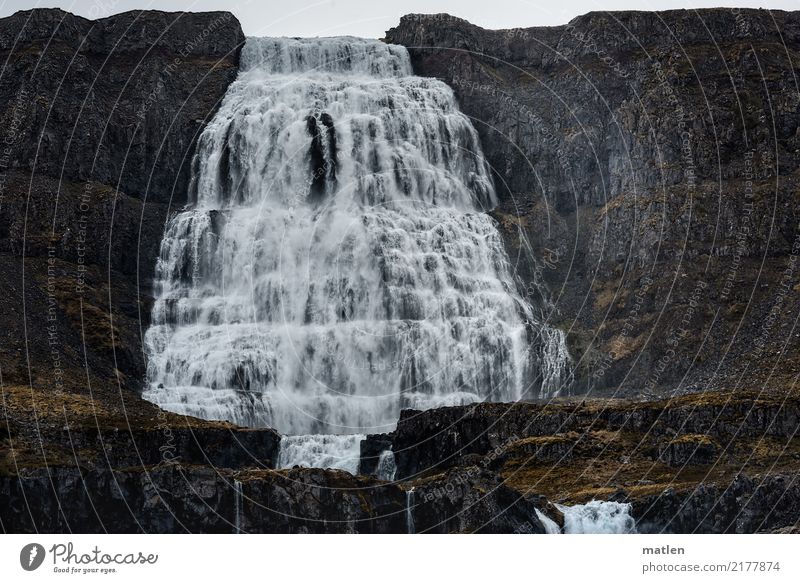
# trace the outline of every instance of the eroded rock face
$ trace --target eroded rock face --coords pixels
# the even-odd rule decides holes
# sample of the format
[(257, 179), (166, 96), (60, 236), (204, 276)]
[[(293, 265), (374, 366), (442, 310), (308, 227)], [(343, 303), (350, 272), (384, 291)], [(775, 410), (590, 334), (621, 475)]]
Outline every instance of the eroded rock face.
[(392, 448), (395, 454), (398, 478), (408, 478), (433, 468), (446, 468), (459, 464), (464, 457), (472, 454), (497, 457), (501, 456), (509, 445), (523, 438), (541, 435), (551, 435), (577, 427), (577, 419), (568, 411), (554, 410), (548, 411), (539, 405), (517, 403), (513, 404), (488, 404), (443, 408), (427, 411), (403, 410), (394, 435)]
[(792, 55), (800, 46), (800, 12), (714, 9), (693, 11), (589, 13), (561, 27), (487, 30), (448, 15), (408, 15), (386, 35), (387, 41), (408, 46), (416, 74), (441, 78), (453, 88), (462, 110), (474, 120), (502, 200), (494, 215), (506, 236), (507, 249), (531, 300), (538, 300), (544, 283), (555, 305), (549, 317), (569, 331), (569, 346), (577, 365), (575, 391), (607, 389), (617, 395), (656, 395), (663, 391), (723, 387), (747, 367), (748, 378), (780, 387), (791, 375), (769, 375), (771, 369), (799, 371), (797, 346), (782, 349), (799, 306), (797, 294), (785, 293), (797, 280), (798, 207), (796, 197), (800, 159), (800, 108)]
[[(0, 360), (5, 388), (0, 445), (0, 528), (12, 532), (408, 532), (543, 532), (536, 508), (559, 520), (548, 501), (574, 503), (592, 498), (629, 500), (643, 532), (750, 532), (792, 528), (800, 514), (796, 487), (798, 400), (756, 390), (647, 402), (488, 405), (404, 412), (394, 435), (373, 436), (363, 445), (361, 472), (373, 474), (381, 450), (394, 450), (400, 485), (323, 469), (273, 471), (280, 435), (168, 415), (129, 392), (143, 376), (140, 334), (148, 322), (151, 277), (165, 217), (185, 197), (194, 140), (235, 76), (242, 35), (236, 20), (223, 12), (199, 15), (132, 12), (93, 22), (55, 10), (34, 10), (0, 20), (0, 52), (9, 65), (0, 76), (0, 133), (13, 146), (0, 183), (3, 211), (0, 215)], [(780, 290), (794, 284), (799, 98), (779, 43), (795, 51), (800, 31), (795, 13), (702, 11), (647, 14), (586, 15), (565, 27), (488, 32), (448, 16), (405, 17), (388, 39), (408, 45), (418, 73), (446, 79), (477, 126), (503, 200), (495, 213), (529, 297), (541, 303), (543, 280), (560, 312), (551, 318), (569, 328), (571, 348), (578, 364), (578, 387), (600, 386), (640, 395), (658, 388), (711, 388), (720, 378), (704, 376), (708, 370), (732, 372), (742, 363), (757, 363), (747, 378), (755, 386), (761, 368), (795, 374), (794, 343), (784, 343), (800, 305)], [(712, 438), (715, 451), (682, 445), (690, 435)], [(54, 361), (48, 329), (54, 322), (60, 354)], [(689, 134), (690, 158), (686, 158), (680, 118)], [(535, 260), (527, 255), (522, 233), (532, 243)]]

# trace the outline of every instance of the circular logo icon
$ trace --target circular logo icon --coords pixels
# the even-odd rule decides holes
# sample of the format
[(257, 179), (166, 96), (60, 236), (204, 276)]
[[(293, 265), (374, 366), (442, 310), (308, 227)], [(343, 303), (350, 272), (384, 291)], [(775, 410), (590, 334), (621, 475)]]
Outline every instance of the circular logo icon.
[(23, 569), (27, 571), (33, 571), (40, 567), (45, 558), (45, 550), (43, 546), (37, 543), (30, 543), (23, 547), (20, 553), (20, 563)]

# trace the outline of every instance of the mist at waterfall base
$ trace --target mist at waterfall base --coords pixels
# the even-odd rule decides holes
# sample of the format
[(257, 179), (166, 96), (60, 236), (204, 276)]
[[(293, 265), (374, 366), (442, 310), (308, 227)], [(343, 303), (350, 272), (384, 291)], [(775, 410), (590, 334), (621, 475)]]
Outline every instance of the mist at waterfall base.
[(495, 206), (495, 194), (474, 128), (457, 107), (452, 91), (439, 80), (414, 77), (405, 47), (346, 37), (323, 39), (248, 39), (241, 54), (241, 69), (216, 114), (201, 134), (193, 163), (189, 205), (168, 221), (156, 269), (156, 299), (145, 343), (148, 360), (148, 384), (143, 396), (169, 411), (253, 427), (272, 427), (284, 434), (279, 464), (357, 470), (358, 447), (363, 434), (392, 431), (402, 408), (418, 409), (558, 394), (569, 368), (564, 333), (544, 324), (543, 318), (519, 295), (498, 229), (485, 211)]

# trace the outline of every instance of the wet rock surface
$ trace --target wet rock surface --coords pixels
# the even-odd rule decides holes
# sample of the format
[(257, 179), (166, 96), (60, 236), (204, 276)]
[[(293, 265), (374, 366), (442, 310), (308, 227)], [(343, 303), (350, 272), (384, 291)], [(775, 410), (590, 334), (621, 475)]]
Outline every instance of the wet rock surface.
[[(620, 400), (555, 401), (547, 404), (520, 403), (506, 404), (483, 404), (424, 411), (403, 410), (392, 443), (397, 466), (397, 477), (402, 479), (457, 465), (466, 454), (478, 454), (494, 467), (501, 465), (513, 454), (536, 461), (566, 464), (571, 458), (600, 456), (612, 446), (603, 442), (609, 431), (629, 438), (639, 452), (672, 464), (709, 463), (720, 450), (716, 442), (724, 444), (726, 451), (739, 441), (744, 449), (748, 443), (761, 441), (796, 445), (800, 405), (797, 395), (759, 394), (743, 391), (726, 393), (712, 392), (665, 400), (635, 402)], [(787, 453), (777, 449), (775, 455)]]
[(659, 459), (668, 465), (677, 466), (681, 466), (689, 464), (708, 464), (713, 463), (717, 456), (718, 448), (716, 444), (705, 435), (688, 435), (671, 441), (661, 448), (659, 455)]
[(359, 474), (366, 475), (376, 476), (378, 471), (380, 458), (382, 453), (391, 449), (392, 443), (392, 439), (391, 434), (370, 434), (361, 442), (360, 447)]

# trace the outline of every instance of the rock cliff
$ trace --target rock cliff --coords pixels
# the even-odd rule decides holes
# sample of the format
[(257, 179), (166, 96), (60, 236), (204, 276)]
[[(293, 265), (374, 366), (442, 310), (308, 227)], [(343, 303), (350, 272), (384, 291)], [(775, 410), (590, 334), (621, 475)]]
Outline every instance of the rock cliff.
[(93, 22), (56, 9), (34, 9), (0, 20), (0, 52), (5, 64), (0, 76), (0, 133), (6, 147), (0, 160), (0, 246), (2, 277), (3, 344), (0, 348), (0, 363), (5, 383), (83, 384), (86, 376), (104, 383), (111, 379), (135, 389), (145, 372), (140, 338), (149, 320), (151, 281), (164, 224), (170, 209), (185, 203), (195, 141), (236, 75), (243, 34), (233, 14), (223, 12), (198, 14), (132, 11)]
[(636, 395), (731, 386), (744, 374), (749, 386), (783, 387), (799, 369), (794, 315), (798, 308), (798, 166), (800, 162), (800, 101), (796, 71), (800, 46), (800, 12), (713, 9), (688, 11), (589, 13), (559, 27), (488, 31), (446, 14), (405, 16), (385, 39), (409, 47), (416, 74), (439, 77), (453, 87), (461, 107), (476, 124), (502, 200), (494, 215), (504, 231), (524, 289), (536, 298), (540, 284), (547, 285), (553, 301), (549, 318), (567, 331), (577, 371), (574, 391), (603, 390)]
[[(299, 468), (275, 471), (281, 435), (169, 414), (140, 399), (136, 391), (144, 375), (141, 339), (149, 319), (151, 280), (165, 219), (185, 201), (195, 140), (236, 74), (243, 34), (229, 13), (130, 12), (92, 22), (58, 10), (32, 10), (0, 20), (0, 51), (7, 65), (0, 76), (0, 265), (0, 529), (9, 532), (532, 532), (545, 532), (536, 509), (561, 522), (555, 503), (574, 504), (594, 499), (628, 501), (641, 532), (791, 532), (800, 518), (797, 369), (797, 199), (800, 99), (795, 77), (800, 38), (798, 13), (729, 10), (588, 14), (562, 27), (487, 31), (448, 15), (406, 16), (386, 39), (408, 46), (417, 72), (447, 81), (479, 131), (502, 201), (494, 212), (525, 291), (567, 332), (577, 371), (574, 391), (611, 391), (635, 399), (557, 399), (550, 403), (489, 404), (402, 413), (396, 432), (370, 436), (362, 445), (361, 475)], [(395, 452), (396, 482), (371, 478), (385, 449)], [(668, 391), (679, 397), (647, 399)]]

